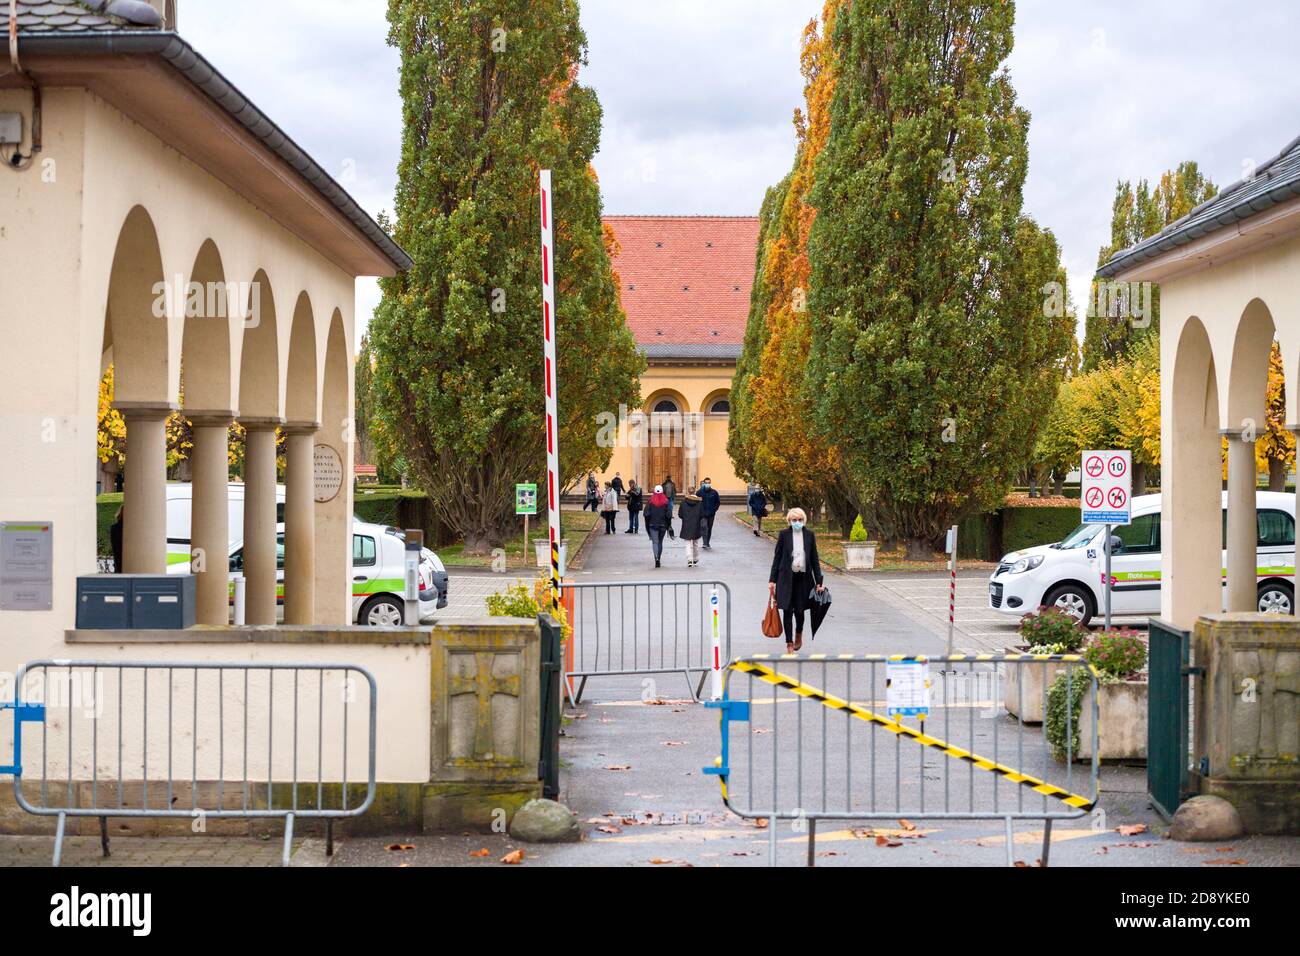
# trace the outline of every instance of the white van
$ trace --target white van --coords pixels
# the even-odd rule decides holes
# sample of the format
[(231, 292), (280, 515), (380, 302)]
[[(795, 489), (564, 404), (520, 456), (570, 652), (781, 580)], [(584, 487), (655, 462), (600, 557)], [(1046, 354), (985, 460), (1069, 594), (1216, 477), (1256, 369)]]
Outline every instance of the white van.
[[(1004, 556), (989, 580), (990, 608), (1019, 616), (1046, 606), (1058, 607), (1086, 625), (1104, 606), (1104, 525), (1083, 524), (1060, 542), (1016, 551)], [(1112, 614), (1153, 616), (1160, 614), (1161, 560), (1161, 495), (1146, 495), (1133, 498), (1132, 524), (1112, 528), (1120, 543), (1111, 556)], [(1258, 611), (1291, 614), (1295, 606), (1295, 494), (1257, 491), (1258, 562), (1257, 605)], [(1221, 498), (1226, 528), (1226, 491)], [(1221, 559), (1226, 564), (1226, 550)]]
[[(362, 522), (354, 517), (353, 541), (352, 612), (355, 624), (372, 626), (396, 626), (402, 623), (404, 610), (405, 540), (401, 530), (381, 525)], [(190, 569), (191, 537), (190, 531), (192, 484), (172, 483), (167, 485), (167, 573), (187, 573)], [(438, 556), (425, 547), (421, 553), (419, 580), (421, 621), (426, 620), (448, 603), (448, 574)], [(232, 580), (243, 575), (243, 524), (244, 484), (231, 482), (228, 487), (230, 524), (228, 561)], [(277, 605), (282, 609), (284, 593), (284, 488), (277, 485)]]

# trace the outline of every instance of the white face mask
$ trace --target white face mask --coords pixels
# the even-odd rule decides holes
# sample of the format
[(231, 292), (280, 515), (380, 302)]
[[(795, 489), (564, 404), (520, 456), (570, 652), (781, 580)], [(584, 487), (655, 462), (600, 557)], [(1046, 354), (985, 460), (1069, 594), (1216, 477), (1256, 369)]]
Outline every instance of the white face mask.
[(791, 521), (791, 528), (797, 531), (802, 530), (804, 526), (804, 522), (797, 520)]

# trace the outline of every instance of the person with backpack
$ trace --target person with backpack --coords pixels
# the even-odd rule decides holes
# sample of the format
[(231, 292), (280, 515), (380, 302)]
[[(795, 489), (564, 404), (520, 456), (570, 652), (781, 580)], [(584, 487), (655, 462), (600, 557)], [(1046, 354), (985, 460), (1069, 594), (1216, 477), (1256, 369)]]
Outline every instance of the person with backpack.
[(650, 540), (656, 568), (660, 568), (664, 535), (669, 529), (671, 514), (668, 498), (664, 493), (661, 485), (657, 485), (645, 510), (645, 521), (647, 533)]
[(637, 485), (635, 479), (631, 479), (627, 491), (628, 527), (625, 534), (639, 534), (641, 512), (643, 505), (643, 492)]
[(702, 532), (702, 547), (706, 550), (711, 550), (711, 537), (716, 516), (721, 506), (719, 493), (712, 487), (710, 478), (706, 477), (702, 482), (698, 494), (701, 500)]
[(678, 511), (681, 521), (680, 535), (686, 546), (687, 567), (693, 567), (699, 563), (701, 541), (704, 533), (704, 522), (702, 504), (702, 499), (694, 493), (694, 489), (689, 488)]

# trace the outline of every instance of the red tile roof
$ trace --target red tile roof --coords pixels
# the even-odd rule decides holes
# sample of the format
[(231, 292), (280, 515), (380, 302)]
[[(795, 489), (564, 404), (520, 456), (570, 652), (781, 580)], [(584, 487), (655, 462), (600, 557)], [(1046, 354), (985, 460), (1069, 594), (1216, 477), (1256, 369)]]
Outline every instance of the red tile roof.
[(757, 217), (670, 216), (610, 216), (603, 220), (612, 227), (621, 250), (612, 265), (619, 276), (622, 301), (634, 337), (641, 346), (676, 344), (738, 345), (743, 342), (754, 275), (759, 226)]

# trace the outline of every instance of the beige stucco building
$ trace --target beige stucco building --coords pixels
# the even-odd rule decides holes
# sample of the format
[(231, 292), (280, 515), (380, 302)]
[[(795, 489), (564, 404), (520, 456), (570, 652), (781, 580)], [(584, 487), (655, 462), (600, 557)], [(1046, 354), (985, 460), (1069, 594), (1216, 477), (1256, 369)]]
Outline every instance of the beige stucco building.
[(742, 346), (755, 270), (759, 225), (757, 217), (675, 216), (615, 216), (604, 219), (619, 244), (613, 262), (630, 328), (649, 365), (641, 380), (642, 407), (627, 410), (609, 468), (598, 480), (611, 480), (616, 473), (650, 488), (670, 474), (681, 490), (707, 477), (722, 494), (743, 494), (746, 490), (727, 452), (731, 387)]
[(1285, 365), (1288, 422), (1300, 423), (1300, 289), (1300, 142), (1298, 138), (1247, 178), (1227, 188), (1155, 236), (1114, 256), (1099, 273), (1106, 282), (1158, 282), (1161, 294), (1162, 432), (1162, 617), (1179, 627), (1190, 628), (1200, 615), (1221, 611), (1221, 438), (1228, 438), (1226, 606), (1228, 611), (1252, 611), (1256, 606), (1255, 434), (1264, 430), (1268, 366), (1272, 342), (1277, 339)]

